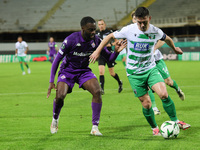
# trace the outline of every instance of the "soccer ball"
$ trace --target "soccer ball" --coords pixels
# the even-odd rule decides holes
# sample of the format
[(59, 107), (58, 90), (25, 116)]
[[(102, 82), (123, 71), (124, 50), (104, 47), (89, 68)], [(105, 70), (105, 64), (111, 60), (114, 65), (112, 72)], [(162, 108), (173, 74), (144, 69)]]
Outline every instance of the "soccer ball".
[(161, 126), (160, 131), (162, 136), (167, 139), (170, 138), (176, 138), (178, 135), (180, 131), (179, 127), (176, 122), (172, 121), (165, 121)]

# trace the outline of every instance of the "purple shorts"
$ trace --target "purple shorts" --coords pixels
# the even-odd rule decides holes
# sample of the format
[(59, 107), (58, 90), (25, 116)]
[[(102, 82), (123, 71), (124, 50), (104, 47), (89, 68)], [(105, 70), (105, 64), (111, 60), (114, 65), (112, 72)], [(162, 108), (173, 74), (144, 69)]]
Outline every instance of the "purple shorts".
[(49, 53), (49, 57), (56, 57), (56, 53)]
[(69, 86), (68, 93), (71, 93), (75, 83), (79, 84), (79, 88), (83, 88), (82, 85), (87, 81), (93, 78), (96, 78), (95, 74), (94, 74), (90, 71), (87, 71), (83, 72), (76, 73), (68, 72), (60, 72), (58, 78), (57, 83), (60, 82), (64, 82)]

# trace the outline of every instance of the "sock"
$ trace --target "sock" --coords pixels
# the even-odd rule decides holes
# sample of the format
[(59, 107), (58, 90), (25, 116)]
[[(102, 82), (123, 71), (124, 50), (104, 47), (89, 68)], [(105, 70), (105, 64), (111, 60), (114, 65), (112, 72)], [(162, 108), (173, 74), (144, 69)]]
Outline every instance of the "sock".
[(115, 78), (118, 82), (119, 86), (121, 83), (121, 82), (117, 73), (114, 74), (116, 75), (112, 77)]
[(127, 62), (123, 61), (123, 64), (126, 68), (126, 63)]
[(148, 93), (150, 97), (152, 104), (152, 108), (156, 107), (155, 97), (151, 89), (149, 89)]
[(143, 107), (142, 106), (143, 112), (143, 113), (148, 123), (150, 124), (151, 128), (156, 128), (157, 126), (155, 119), (154, 113), (152, 107), (150, 109), (146, 109)]
[(99, 77), (100, 83), (101, 88), (104, 90), (104, 83), (105, 79), (104, 81), (104, 75), (100, 75)]
[(64, 103), (65, 102), (61, 101), (57, 104), (54, 99), (53, 104), (53, 117), (54, 119), (58, 119), (59, 117), (60, 112), (62, 107), (63, 107)]
[(177, 121), (178, 120), (176, 115), (176, 111), (174, 103), (170, 97), (169, 95), (168, 98), (164, 99), (161, 99), (163, 104), (163, 107), (169, 116), (172, 121)]
[(101, 109), (102, 105), (102, 103), (96, 103), (92, 102), (91, 104), (92, 108), (92, 121), (93, 125), (97, 125), (98, 127), (99, 122)]
[(169, 86), (175, 89), (177, 92), (178, 90), (178, 86), (175, 80), (171, 79), (173, 80), (173, 86)]
[(21, 62), (20, 66), (22, 71), (24, 72), (23, 64)]
[(28, 64), (25, 64), (26, 67), (29, 68)]

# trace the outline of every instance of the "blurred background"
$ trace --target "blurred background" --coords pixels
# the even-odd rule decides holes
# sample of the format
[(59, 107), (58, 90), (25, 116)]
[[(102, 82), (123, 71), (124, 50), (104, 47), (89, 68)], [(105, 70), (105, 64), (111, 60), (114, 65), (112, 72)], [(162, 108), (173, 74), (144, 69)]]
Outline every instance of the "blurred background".
[(176, 55), (166, 44), (160, 49), (163, 54), (165, 60), (191, 60), (200, 61), (200, 2), (199, 0), (0, 0), (0, 63), (9, 62), (17, 62), (17, 59), (14, 59), (15, 49), (15, 44), (18, 36), (22, 36), (24, 41), (28, 42), (29, 48), (28, 57), (29, 61), (32, 61), (34, 57), (47, 56), (46, 51), (48, 47), (48, 42), (50, 37), (54, 37), (55, 42), (60, 46), (65, 37), (76, 31), (80, 31), (80, 21), (82, 17), (89, 16), (93, 17), (96, 21), (100, 19), (104, 19), (109, 29), (116, 30), (121, 28), (126, 25), (131, 23), (131, 14), (137, 7), (142, 6), (148, 7), (150, 14), (152, 17), (151, 24), (152, 24), (160, 28), (174, 40), (176, 46), (179, 46), (185, 53), (181, 56)]

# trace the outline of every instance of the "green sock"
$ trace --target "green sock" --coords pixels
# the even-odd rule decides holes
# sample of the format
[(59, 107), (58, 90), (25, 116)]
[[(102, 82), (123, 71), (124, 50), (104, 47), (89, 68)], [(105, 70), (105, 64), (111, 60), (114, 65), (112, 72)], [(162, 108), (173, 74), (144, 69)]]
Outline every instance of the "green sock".
[(24, 72), (23, 64), (20, 64), (21, 70)]
[(173, 86), (169, 86), (175, 89), (176, 90), (178, 90), (178, 86), (175, 80), (171, 79), (173, 80)]
[(126, 62), (123, 61), (123, 64), (126, 68)]
[(146, 109), (143, 107), (142, 106), (143, 113), (148, 123), (150, 124), (151, 128), (153, 128), (157, 127), (157, 125), (155, 119), (154, 112), (152, 108), (152, 106), (150, 109)]
[(25, 64), (27, 68), (29, 68), (28, 64)]
[(170, 97), (169, 95), (168, 98), (164, 99), (160, 99), (162, 100), (164, 110), (166, 111), (172, 121), (174, 121), (178, 120), (176, 115), (176, 111), (174, 103)]
[(149, 94), (152, 104), (152, 108), (156, 107), (155, 98), (155, 97), (151, 89), (148, 91), (148, 95)]

